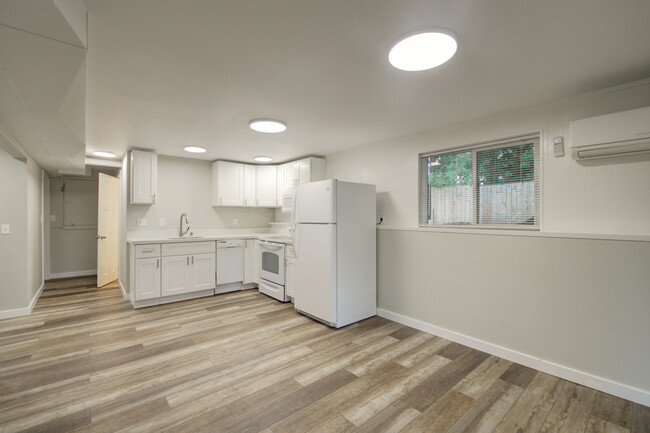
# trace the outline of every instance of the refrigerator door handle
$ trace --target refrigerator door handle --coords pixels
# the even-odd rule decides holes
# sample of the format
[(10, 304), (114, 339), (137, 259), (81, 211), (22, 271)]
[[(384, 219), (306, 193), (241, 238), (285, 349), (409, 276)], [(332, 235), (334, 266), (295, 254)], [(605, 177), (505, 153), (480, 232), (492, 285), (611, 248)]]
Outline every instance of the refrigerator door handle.
[(292, 233), (292, 238), (293, 236), (293, 231), (295, 230), (296, 226), (296, 214), (297, 194), (298, 192), (296, 187), (294, 187), (294, 193), (292, 199), (291, 217), (290, 230)]
[(295, 257), (298, 258), (299, 256), (299, 240), (300, 242), (299, 233), (299, 225), (295, 225), (293, 230), (292, 233), (292, 242), (293, 244)]

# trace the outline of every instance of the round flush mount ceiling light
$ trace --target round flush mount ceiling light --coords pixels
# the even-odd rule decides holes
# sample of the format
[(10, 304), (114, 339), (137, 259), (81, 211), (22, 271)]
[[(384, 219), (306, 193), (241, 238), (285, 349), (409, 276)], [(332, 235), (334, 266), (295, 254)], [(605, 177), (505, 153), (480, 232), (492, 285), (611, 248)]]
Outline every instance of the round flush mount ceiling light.
[(95, 151), (91, 153), (95, 156), (105, 158), (115, 158), (116, 156), (117, 155), (111, 152), (101, 151)]
[(388, 57), (389, 61), (395, 68), (406, 71), (422, 71), (436, 67), (446, 62), (452, 58), (456, 52), (458, 44), (456, 35), (450, 30), (439, 28), (435, 28), (409, 34), (404, 37), (392, 47)]
[(254, 159), (255, 161), (260, 162), (271, 162), (272, 160), (272, 158), (267, 156), (256, 156)]
[(191, 153), (205, 153), (206, 151), (206, 149), (202, 147), (194, 146), (187, 146), (183, 148), (185, 149), (184, 150)]
[(284, 132), (287, 128), (286, 124), (280, 121), (272, 119), (254, 119), (249, 122), (250, 128), (258, 132), (267, 133), (277, 133)]

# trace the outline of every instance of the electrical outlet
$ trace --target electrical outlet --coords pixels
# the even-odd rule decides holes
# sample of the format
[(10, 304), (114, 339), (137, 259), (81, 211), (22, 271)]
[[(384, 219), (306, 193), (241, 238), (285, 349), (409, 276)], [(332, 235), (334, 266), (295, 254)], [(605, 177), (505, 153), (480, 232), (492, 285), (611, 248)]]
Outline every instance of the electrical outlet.
[(147, 225), (147, 221), (146, 218), (138, 218), (137, 221), (137, 227), (145, 227)]
[(10, 234), (10, 224), (2, 224), (0, 227), (0, 234)]
[(165, 218), (159, 218), (159, 225), (160, 227), (164, 227), (166, 225), (166, 221)]
[(233, 218), (233, 225), (236, 225), (234, 226), (238, 225), (238, 218)]

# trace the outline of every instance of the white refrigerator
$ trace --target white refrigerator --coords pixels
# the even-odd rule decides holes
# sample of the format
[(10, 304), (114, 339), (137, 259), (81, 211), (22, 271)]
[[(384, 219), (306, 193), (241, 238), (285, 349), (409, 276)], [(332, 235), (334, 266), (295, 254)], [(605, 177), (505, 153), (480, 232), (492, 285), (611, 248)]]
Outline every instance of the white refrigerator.
[(294, 306), (299, 312), (336, 328), (376, 315), (376, 189), (374, 185), (344, 182), (332, 179), (298, 185), (296, 192), (291, 224), (293, 243), (296, 256), (294, 270)]

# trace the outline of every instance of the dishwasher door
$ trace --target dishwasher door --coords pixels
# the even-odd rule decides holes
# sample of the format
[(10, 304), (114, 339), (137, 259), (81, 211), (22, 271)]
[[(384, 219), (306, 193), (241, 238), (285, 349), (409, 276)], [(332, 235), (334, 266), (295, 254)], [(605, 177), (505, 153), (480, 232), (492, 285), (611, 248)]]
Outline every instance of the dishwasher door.
[(216, 279), (217, 285), (240, 282), (243, 282), (243, 263), (244, 259), (243, 254), (244, 249), (242, 240), (231, 240), (227, 241), (217, 241), (217, 277)]

